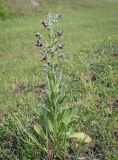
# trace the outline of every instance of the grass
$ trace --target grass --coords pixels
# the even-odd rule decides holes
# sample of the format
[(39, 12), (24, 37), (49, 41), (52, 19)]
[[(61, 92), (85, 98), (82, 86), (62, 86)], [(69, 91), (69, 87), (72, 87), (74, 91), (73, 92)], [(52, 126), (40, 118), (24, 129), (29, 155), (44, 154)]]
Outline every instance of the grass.
[[(18, 154), (18, 147), (15, 151), (12, 145), (10, 148), (11, 142), (8, 137), (9, 130), (5, 129), (15, 125), (12, 117), (14, 112), (18, 116), (23, 123), (24, 123), (33, 117), (40, 107), (39, 100), (41, 101), (40, 85), (38, 84), (43, 82), (43, 74), (37, 49), (35, 48), (34, 44), (35, 40), (34, 35), (37, 31), (42, 31), (40, 24), (44, 16), (49, 10), (54, 13), (60, 11), (63, 16), (63, 21), (61, 25), (64, 26), (64, 35), (66, 59), (64, 64), (62, 65), (65, 70), (65, 74), (70, 86), (69, 88), (70, 92), (66, 101), (66, 103), (70, 106), (74, 104), (77, 109), (78, 125), (78, 130), (83, 131), (91, 136), (94, 142), (89, 146), (84, 146), (80, 153), (80, 157), (86, 157), (91, 160), (95, 158), (102, 160), (118, 160), (117, 149), (118, 125), (117, 122), (118, 90), (117, 64), (118, 48), (118, 21), (117, 23), (118, 15), (117, 11), (118, 9), (118, 1), (88, 0), (79, 1), (81, 0), (50, 2), (40, 2), (41, 6), (34, 8), (29, 4), (23, 3), (20, 2), (19, 8), (22, 7), (22, 10), (18, 9), (16, 11), (16, 6), (6, 0), (8, 6), (12, 6), (12, 10), (15, 15), (9, 18), (4, 21), (0, 20), (0, 97), (0, 131), (1, 135), (0, 139), (1, 143), (0, 156), (0, 160), (9, 159), (20, 159), (19, 156), (23, 159), (39, 159), (37, 150), (28, 146), (20, 147), (20, 151)], [(3, 142), (2, 136), (3, 135), (6, 137)]]

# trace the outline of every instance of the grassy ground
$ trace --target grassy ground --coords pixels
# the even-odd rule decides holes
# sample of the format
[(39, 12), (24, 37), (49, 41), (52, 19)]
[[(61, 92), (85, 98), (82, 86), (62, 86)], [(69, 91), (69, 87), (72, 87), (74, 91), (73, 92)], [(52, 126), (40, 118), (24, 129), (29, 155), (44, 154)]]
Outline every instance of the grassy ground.
[[(117, 72), (118, 66), (117, 62), (118, 50), (118, 11), (118, 1), (88, 0), (75, 0), (71, 1), (69, 0), (54, 2), (49, 1), (47, 2), (40, 1), (39, 6), (35, 8), (29, 3), (26, 3), (18, 1), (12, 2), (6, 0), (4, 3), (11, 7), (13, 12), (15, 15), (5, 20), (6, 21), (0, 20), (0, 128), (1, 126), (0, 132), (2, 136), (2, 128), (4, 125), (9, 126), (12, 114), (15, 113), (23, 122), (28, 120), (33, 117), (39, 106), (39, 101), (37, 97), (41, 97), (40, 88), (40, 84), (43, 80), (43, 74), (38, 53), (39, 52), (34, 45), (35, 39), (34, 34), (38, 31), (42, 31), (40, 23), (42, 22), (43, 18), (48, 11), (54, 12), (61, 12), (63, 16), (63, 21), (60, 27), (63, 26), (64, 30), (64, 35), (66, 59), (62, 65), (65, 70), (65, 77), (68, 78), (72, 99), (69, 103), (67, 98), (67, 105), (72, 105), (74, 98), (74, 103), (78, 110), (77, 114), (78, 118), (78, 126), (79, 130), (86, 132), (93, 138), (93, 143), (89, 146), (84, 146), (80, 154), (81, 157), (87, 157), (88, 159), (111, 160), (117, 160), (118, 158), (117, 152), (118, 130), (117, 118), (118, 106), (118, 81)], [(11, 152), (10, 148), (5, 145), (11, 143), (7, 141), (3, 143), (2, 138), (0, 138), (1, 143), (0, 156), (0, 160), (11, 159), (18, 159), (18, 153)], [(22, 152), (22, 159), (32, 159), (33, 155), (37, 160), (38, 158), (37, 154), (33, 154), (26, 151)], [(16, 6), (18, 7), (16, 11)]]

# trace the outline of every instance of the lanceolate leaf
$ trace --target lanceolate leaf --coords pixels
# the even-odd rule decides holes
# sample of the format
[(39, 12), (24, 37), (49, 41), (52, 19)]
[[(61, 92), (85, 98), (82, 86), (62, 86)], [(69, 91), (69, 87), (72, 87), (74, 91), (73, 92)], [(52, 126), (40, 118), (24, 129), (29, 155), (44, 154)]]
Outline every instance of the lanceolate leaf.
[(41, 126), (36, 122), (35, 123), (33, 126), (34, 131), (35, 130), (37, 134), (45, 139), (46, 139), (46, 136)]
[(48, 121), (48, 127), (50, 132), (53, 132), (53, 124), (50, 120), (49, 118)]
[(63, 118), (63, 122), (64, 122), (66, 126), (73, 120), (71, 119), (73, 115), (73, 108), (71, 107), (69, 108), (67, 108), (63, 110), (64, 113)]

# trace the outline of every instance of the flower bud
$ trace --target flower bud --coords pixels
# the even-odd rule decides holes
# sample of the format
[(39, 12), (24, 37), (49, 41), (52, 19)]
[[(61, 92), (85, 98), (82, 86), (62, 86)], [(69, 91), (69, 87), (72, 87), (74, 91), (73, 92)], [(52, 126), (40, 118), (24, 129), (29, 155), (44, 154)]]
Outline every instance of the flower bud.
[(42, 51), (40, 52), (41, 56), (41, 61), (47, 60), (47, 54)]
[(47, 22), (43, 21), (42, 23), (45, 28), (49, 26)]
[(43, 68), (44, 66), (44, 70), (47, 70), (48, 68), (48, 64), (44, 64)]
[(64, 47), (64, 44), (62, 43), (61, 45), (60, 43), (58, 47), (61, 49), (65, 48)]
[(51, 63), (50, 59), (49, 61), (48, 59), (47, 64), (50, 65)]
[(61, 14), (57, 14), (56, 17), (57, 20), (62, 18), (62, 15)]
[(59, 30), (61, 31), (57, 32), (57, 36), (60, 37), (62, 34), (63, 36), (63, 30)]
[(56, 50), (56, 48), (54, 47), (52, 48), (51, 49), (50, 47), (49, 52), (53, 54)]
[(35, 34), (35, 38), (36, 37), (40, 39), (42, 38), (41, 32), (40, 34), (39, 32)]
[(41, 56), (41, 61), (45, 61), (47, 58), (47, 56)]
[(61, 55), (60, 53), (58, 57), (61, 58), (65, 58), (65, 56), (62, 52)]
[(44, 43), (38, 40), (37, 41), (35, 44), (37, 47), (42, 47)]

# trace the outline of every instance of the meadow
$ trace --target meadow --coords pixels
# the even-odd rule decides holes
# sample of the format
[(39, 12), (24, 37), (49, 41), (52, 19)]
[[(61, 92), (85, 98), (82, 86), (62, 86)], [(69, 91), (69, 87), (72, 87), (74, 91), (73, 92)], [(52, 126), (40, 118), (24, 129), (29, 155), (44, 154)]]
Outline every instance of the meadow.
[[(24, 125), (32, 119), (38, 116), (37, 113), (40, 112), (40, 107), (42, 103), (42, 97), (44, 90), (42, 89), (42, 85), (45, 75), (43, 71), (39, 55), (39, 51), (35, 46), (35, 34), (38, 32), (43, 32), (43, 28), (41, 26), (42, 21), (48, 12), (54, 13), (61, 13), (63, 18), (58, 28), (64, 28), (64, 34), (62, 39), (65, 45), (64, 51), (65, 55), (65, 59), (61, 66), (64, 71), (64, 77), (69, 86), (68, 89), (67, 97), (64, 103), (65, 106), (72, 106), (76, 108), (76, 118), (77, 130), (87, 133), (92, 139), (92, 144), (80, 145), (78, 157), (74, 157), (74, 151), (70, 155), (70, 160), (82, 158), (86, 160), (117, 160), (118, 158), (117, 146), (118, 140), (118, 58), (118, 0), (63, 0), (55, 1), (47, 0), (34, 1), (38, 4), (35, 6), (32, 1), (8, 0), (1, 0), (0, 3), (6, 5), (10, 11), (10, 15), (4, 20), (0, 18), (0, 160), (17, 160), (21, 159), (26, 160), (37, 160), (41, 159), (38, 149), (26, 144), (22, 145), (20, 142), (20, 137), (14, 132), (18, 130), (16, 120), (14, 114)], [(46, 35), (45, 30), (43, 35)]]

